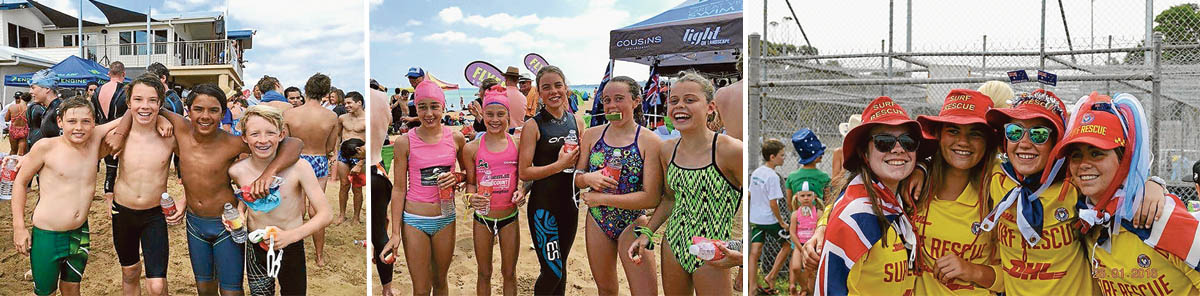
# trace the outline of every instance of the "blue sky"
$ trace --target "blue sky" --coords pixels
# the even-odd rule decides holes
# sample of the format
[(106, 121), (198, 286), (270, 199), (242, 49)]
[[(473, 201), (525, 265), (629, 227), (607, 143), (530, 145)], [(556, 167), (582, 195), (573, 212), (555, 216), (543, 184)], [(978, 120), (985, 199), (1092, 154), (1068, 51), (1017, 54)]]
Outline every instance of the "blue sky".
[[(408, 67), (419, 66), (445, 81), (469, 88), (463, 74), (466, 64), (476, 60), (488, 61), (503, 71), (508, 66), (517, 66), (524, 74), (528, 71), (523, 64), (523, 57), (532, 51), (540, 54), (551, 64), (563, 68), (570, 84), (596, 84), (602, 78), (608, 59), (609, 31), (627, 26), (662, 12), (683, 2), (683, 0), (652, 1), (617, 0), (541, 1), (493, 1), (371, 0), (370, 49), (372, 58), (370, 64), (371, 76), (387, 87), (409, 86), (405, 75)], [(643, 81), (648, 75), (649, 68), (640, 64), (617, 62), (614, 75), (625, 75)]]
[[(229, 0), (229, 30), (248, 29), (257, 30), (254, 40), (254, 48), (246, 51), (243, 81), (252, 85), (265, 74), (279, 78), (284, 85), (301, 87), (313, 73), (320, 72), (330, 76), (334, 86), (349, 91), (362, 91), (365, 87), (365, 27), (363, 1), (274, 0)], [(222, 0), (101, 0), (101, 2), (135, 11), (144, 12), (148, 3), (154, 18), (177, 16), (181, 13), (210, 12), (224, 13), (227, 1)], [(79, 0), (43, 0), (38, 2), (75, 16), (79, 9)], [(99, 10), (85, 0), (84, 7), (84, 20), (104, 23), (105, 19)]]

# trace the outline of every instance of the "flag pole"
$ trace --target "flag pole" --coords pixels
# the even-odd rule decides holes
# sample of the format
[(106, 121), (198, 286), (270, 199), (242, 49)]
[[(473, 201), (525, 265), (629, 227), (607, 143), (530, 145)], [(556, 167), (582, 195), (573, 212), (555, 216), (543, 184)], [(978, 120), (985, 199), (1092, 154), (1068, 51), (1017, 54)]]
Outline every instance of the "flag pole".
[(83, 15), (83, 0), (79, 0), (79, 13), (78, 17), (77, 24), (78, 33), (76, 37), (76, 42), (79, 47), (80, 53), (80, 58), (86, 58), (86, 57), (83, 45), (82, 21)]

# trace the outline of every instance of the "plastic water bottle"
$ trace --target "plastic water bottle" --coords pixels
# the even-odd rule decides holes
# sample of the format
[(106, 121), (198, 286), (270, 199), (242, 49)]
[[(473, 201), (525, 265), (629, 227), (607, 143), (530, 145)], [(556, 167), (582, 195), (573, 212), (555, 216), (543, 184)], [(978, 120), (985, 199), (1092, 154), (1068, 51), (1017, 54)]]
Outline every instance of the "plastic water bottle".
[(162, 212), (166, 216), (171, 216), (175, 214), (177, 210), (175, 204), (173, 200), (168, 193), (164, 192), (161, 196), (160, 203)]
[(223, 219), (228, 227), (231, 229), (231, 237), (235, 243), (241, 244), (246, 242), (247, 236), (243, 218), (231, 203), (225, 203), (224, 208)]
[(367, 241), (365, 240), (354, 240), (353, 242), (354, 244), (362, 247), (366, 247), (367, 245)]
[(3, 166), (0, 170), (0, 200), (10, 200), (12, 197), (12, 189), (16, 174), (17, 174), (16, 165), (19, 159), (19, 156), (4, 156), (2, 164)]
[(730, 250), (740, 251), (742, 243), (740, 240), (728, 240), (730, 241), (713, 240), (697, 236), (692, 237), (693, 243), (688, 249), (689, 253), (705, 261), (719, 260), (725, 257), (727, 254), (717, 249), (716, 244), (725, 244), (726, 248)]
[[(439, 203), (442, 216), (449, 216), (454, 215), (455, 208), (454, 191), (454, 186), (444, 188), (439, 188)], [(438, 175), (440, 180), (443, 175), (453, 174), (449, 172), (445, 172)]]
[(492, 193), (494, 189), (494, 183), (492, 180), (491, 171), (487, 170), (484, 177), (479, 183), (477, 190), (477, 194), (486, 197), (489, 201), (489, 205), (481, 209), (477, 210), (477, 213), (481, 215), (488, 215), (490, 212), (490, 202)]
[(579, 147), (578, 137), (575, 130), (569, 130), (568, 134), (565, 139), (563, 146), (565, 150), (569, 153), (575, 151)]
[(622, 154), (620, 149), (614, 149), (610, 157), (606, 161), (605, 166), (600, 173), (605, 176), (614, 179), (619, 184), (620, 182), (621, 172), (623, 169), (623, 165), (621, 161)]

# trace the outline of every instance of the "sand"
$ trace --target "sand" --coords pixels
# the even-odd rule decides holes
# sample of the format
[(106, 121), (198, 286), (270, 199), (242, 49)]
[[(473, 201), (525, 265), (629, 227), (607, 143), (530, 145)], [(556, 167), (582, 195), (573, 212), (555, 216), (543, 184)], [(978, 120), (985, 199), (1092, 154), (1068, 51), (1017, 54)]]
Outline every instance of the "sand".
[[(348, 221), (340, 225), (330, 225), (327, 229), (325, 252), (327, 266), (317, 267), (315, 261), (315, 249), (311, 238), (305, 239), (308, 280), (308, 293), (314, 295), (361, 295), (365, 289), (365, 250), (362, 246), (354, 245), (353, 240), (365, 240), (365, 225)], [(89, 221), (91, 244), (89, 259), (80, 288), (83, 295), (119, 295), (121, 291), (121, 275), (120, 268), (112, 242), (111, 216), (102, 199), (103, 169), (97, 178), (96, 199), (90, 208)], [(32, 295), (33, 282), (24, 280), (23, 275), (29, 268), (29, 258), (16, 252), (12, 240), (12, 226), (11, 203), (3, 200), (0, 204), (0, 259), (0, 291), (25, 291)], [(170, 254), (167, 273), (168, 289), (171, 294), (196, 295), (195, 282), (188, 256), (185, 225), (168, 226)], [(331, 209), (338, 212), (336, 182), (331, 182), (327, 187), (326, 193)], [(179, 196), (184, 190), (172, 170), (168, 183), (168, 192), (173, 196)], [(26, 205), (28, 219), (38, 198), (38, 191), (30, 192)], [(7, 147), (7, 142), (0, 140), (0, 147)], [(351, 206), (352, 200), (347, 202), (347, 206)], [(367, 220), (364, 212), (363, 221)]]
[[(472, 224), (475, 223), (468, 210), (459, 207), (455, 224), (455, 249), (448, 277), (449, 295), (474, 295), (477, 281), (477, 266), (474, 252)], [(581, 211), (579, 218), (579, 226), (571, 252), (567, 259), (567, 278), (566, 295), (596, 295), (598, 291), (590, 270), (587, 255), (584, 225), (587, 216)], [(524, 207), (519, 212), (520, 241), (519, 258), (516, 266), (517, 276), (518, 295), (533, 295), (533, 285), (539, 273), (538, 257), (530, 247), (532, 244)], [(401, 295), (411, 295), (411, 279), (403, 254), (397, 254), (393, 277), (393, 288)], [(492, 295), (502, 295), (502, 288), (500, 268), (499, 244), (493, 247), (493, 260)], [(623, 295), (629, 295), (627, 279), (622, 268), (618, 264), (619, 292)], [(742, 213), (745, 209), (744, 205), (735, 218), (732, 237), (738, 238), (742, 237)], [(370, 269), (373, 293), (377, 296), (381, 294), (377, 274), (373, 265)], [(661, 272), (656, 270), (656, 275), (659, 279), (658, 293), (662, 295)], [(661, 263), (659, 249), (655, 248), (656, 258)], [(731, 272), (731, 282), (737, 273)], [(657, 233), (662, 234), (661, 228)], [(735, 291), (735, 295), (742, 294)]]

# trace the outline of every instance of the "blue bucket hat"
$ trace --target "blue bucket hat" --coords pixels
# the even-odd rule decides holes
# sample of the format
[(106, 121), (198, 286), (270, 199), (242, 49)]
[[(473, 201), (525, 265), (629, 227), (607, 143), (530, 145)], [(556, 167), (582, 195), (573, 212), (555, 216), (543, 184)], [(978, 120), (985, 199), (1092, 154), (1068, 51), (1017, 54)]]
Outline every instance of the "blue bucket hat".
[(792, 135), (791, 141), (795, 149), (799, 156), (799, 164), (804, 165), (811, 163), (824, 154), (826, 146), (822, 144), (816, 135), (808, 128), (802, 128)]

